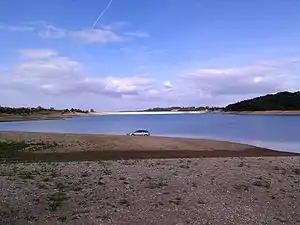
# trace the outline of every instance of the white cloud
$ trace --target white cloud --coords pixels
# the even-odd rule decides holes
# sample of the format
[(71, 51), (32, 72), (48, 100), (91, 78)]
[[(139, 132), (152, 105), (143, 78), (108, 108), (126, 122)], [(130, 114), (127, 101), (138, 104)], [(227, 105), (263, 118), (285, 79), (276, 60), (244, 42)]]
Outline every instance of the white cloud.
[(46, 105), (50, 104), (55, 107), (79, 107), (84, 105), (88, 107), (100, 109), (116, 108), (120, 109), (178, 105), (186, 106), (191, 105), (222, 105), (246, 98), (268, 93), (292, 89), (295, 85), (294, 76), (289, 70), (298, 60), (286, 60), (258, 63), (251, 66), (224, 68), (198, 68), (190, 70), (184, 74), (165, 81), (146, 75), (121, 77), (113, 76), (107, 76), (99, 74), (87, 75), (83, 64), (68, 57), (61, 56), (58, 52), (50, 49), (23, 49), (18, 51), (21, 57), (21, 61), (12, 66), (9, 70), (0, 72), (0, 92), (5, 102), (18, 104), (22, 103)]
[(224, 68), (206, 68), (196, 69), (188, 72), (183, 77), (193, 88), (201, 92), (210, 94), (211, 95), (246, 95), (271, 93), (283, 90), (287, 90), (292, 88), (294, 84), (293, 79), (293, 75), (285, 72), (284, 67), (292, 62), (289, 61), (279, 63), (273, 62), (261, 63), (251, 66), (244, 67)]
[(96, 76), (88, 76), (84, 74), (84, 68), (82, 64), (69, 58), (60, 56), (57, 52), (47, 49), (26, 49), (20, 51), (23, 60), (19, 63), (13, 66), (10, 70), (0, 74), (2, 81), (0, 85), (0, 89), (12, 91), (22, 91), (27, 92), (36, 91), (42, 94), (53, 95), (73, 94), (71, 95), (93, 93), (99, 95), (114, 97), (120, 97), (128, 95), (139, 95), (151, 88), (152, 80), (147, 77), (142, 76), (120, 77)]
[(168, 89), (172, 89), (173, 87), (172, 83), (170, 81), (166, 81), (165, 83), (164, 81), (164, 87)]

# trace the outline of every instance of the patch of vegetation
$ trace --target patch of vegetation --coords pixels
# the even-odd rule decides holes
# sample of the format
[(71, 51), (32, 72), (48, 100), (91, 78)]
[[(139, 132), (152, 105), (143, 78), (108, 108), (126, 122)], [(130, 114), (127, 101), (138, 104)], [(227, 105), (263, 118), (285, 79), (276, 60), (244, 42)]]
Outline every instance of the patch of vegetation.
[(277, 166), (274, 166), (273, 169), (278, 171), (279, 170), (281, 169)]
[(84, 189), (82, 187), (78, 186), (74, 187), (71, 189), (76, 192), (82, 191)]
[(34, 172), (32, 171), (23, 171), (19, 173), (18, 176), (22, 179), (34, 179)]
[(249, 186), (244, 184), (236, 184), (235, 186), (234, 184), (234, 188), (237, 190), (244, 191), (248, 191), (249, 190)]
[(130, 205), (128, 201), (129, 200), (123, 199), (121, 199), (117, 202), (121, 205), (124, 205), (128, 207)]
[(61, 216), (56, 219), (61, 222), (66, 222), (67, 218), (66, 216)]
[(173, 200), (171, 200), (168, 202), (178, 205), (180, 205), (181, 201), (181, 197), (177, 197)]
[(240, 162), (241, 163), (237, 166), (239, 167), (243, 167), (244, 165), (244, 161)]
[(260, 187), (264, 187), (268, 189), (270, 189), (271, 185), (269, 181), (261, 180), (262, 179), (258, 180), (257, 180), (253, 182), (253, 185), (256, 186)]
[(300, 175), (300, 168), (292, 168), (292, 172), (297, 175)]
[(51, 168), (50, 171), (50, 175), (53, 179), (54, 178), (59, 176), (59, 173), (55, 170), (57, 169)]
[(0, 202), (0, 217), (6, 218), (10, 217), (11, 213), (11, 211), (9, 205), (5, 202)]
[(108, 168), (105, 167), (103, 171), (104, 175), (111, 175), (112, 173), (112, 171)]
[(29, 145), (29, 144), (24, 141), (19, 142), (9, 141), (0, 141), (0, 160), (3, 159), (9, 158), (15, 156), (18, 152), (22, 151), (31, 145)]
[(47, 201), (48, 205), (47, 209), (52, 212), (54, 211), (58, 211), (56, 210), (62, 205), (63, 201), (67, 200), (68, 199), (65, 193), (60, 191), (53, 193), (52, 195), (48, 196)]
[(201, 200), (199, 200), (198, 199), (197, 204), (202, 204), (200, 205), (206, 204), (205, 201)]
[(66, 186), (63, 182), (59, 181), (57, 182), (55, 182), (55, 184), (57, 188), (57, 189), (61, 191), (67, 188), (67, 184)]
[(88, 177), (89, 176), (89, 172), (86, 171), (81, 173), (81, 177)]
[(146, 188), (153, 189), (161, 188), (167, 186), (168, 186), (167, 182), (166, 182), (161, 178), (159, 179), (154, 179), (150, 180), (148, 186), (147, 184)]

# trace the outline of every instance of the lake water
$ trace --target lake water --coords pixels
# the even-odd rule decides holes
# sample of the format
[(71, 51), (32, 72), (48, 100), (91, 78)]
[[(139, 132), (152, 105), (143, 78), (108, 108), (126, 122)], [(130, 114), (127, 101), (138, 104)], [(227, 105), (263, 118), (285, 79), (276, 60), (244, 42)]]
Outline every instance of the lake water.
[(300, 116), (296, 115), (240, 115), (218, 114), (177, 114), (173, 115), (113, 115), (95, 116), (79, 117), (63, 120), (33, 121), (0, 123), (0, 131), (23, 131), (46, 132), (71, 133), (102, 134), (124, 134), (137, 129), (146, 129), (150, 131), (152, 135), (163, 136), (198, 138), (206, 138), (232, 141), (280, 150), (287, 151), (300, 152)]

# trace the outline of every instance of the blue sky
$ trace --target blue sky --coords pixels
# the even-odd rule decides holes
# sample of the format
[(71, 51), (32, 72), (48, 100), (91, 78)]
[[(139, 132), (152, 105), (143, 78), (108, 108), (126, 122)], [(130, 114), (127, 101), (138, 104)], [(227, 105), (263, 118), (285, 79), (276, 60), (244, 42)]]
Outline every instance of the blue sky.
[[(27, 0), (21, 1), (13, 0), (0, 2), (0, 35), (1, 39), (0, 74), (2, 82), (0, 83), (1, 105), (41, 105), (45, 106), (94, 108), (98, 110), (114, 110), (135, 109), (162, 106), (225, 105), (231, 102), (263, 94), (286, 90), (299, 90), (299, 77), (300, 1), (266, 0), (240, 1), (170, 0), (63, 0)], [(103, 13), (96, 24), (96, 18)]]

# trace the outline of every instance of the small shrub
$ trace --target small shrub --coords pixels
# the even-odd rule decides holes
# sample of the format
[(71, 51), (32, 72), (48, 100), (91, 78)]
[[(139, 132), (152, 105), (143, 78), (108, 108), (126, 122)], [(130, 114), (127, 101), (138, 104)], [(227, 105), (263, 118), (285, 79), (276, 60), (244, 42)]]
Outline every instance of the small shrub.
[(105, 167), (103, 171), (104, 175), (111, 175), (112, 173), (112, 171), (110, 169), (106, 168)]
[(180, 205), (181, 201), (181, 198), (180, 197), (176, 197), (174, 200), (170, 200), (169, 202), (177, 205)]
[(86, 171), (81, 173), (81, 177), (88, 177), (89, 175), (90, 174)]
[(77, 192), (78, 191), (82, 191), (83, 188), (79, 186), (76, 186), (75, 188), (74, 186), (72, 190)]
[(62, 190), (68, 187), (63, 183), (59, 181), (60, 182), (56, 182), (55, 184), (58, 190)]
[(271, 186), (270, 182), (263, 180), (256, 180), (258, 181), (254, 181), (253, 184), (255, 186), (261, 187), (265, 187), (265, 188), (269, 189)]
[(201, 204), (205, 204), (206, 203), (202, 200), (198, 200), (197, 203), (203, 205)]
[(292, 171), (294, 174), (299, 175), (300, 175), (300, 168), (293, 168)]
[(11, 212), (10, 208), (8, 204), (4, 202), (0, 202), (0, 217), (6, 218), (10, 217), (11, 213)]
[(65, 222), (67, 219), (67, 217), (65, 216), (61, 216), (56, 219), (61, 222)]
[(243, 167), (244, 166), (244, 162), (243, 161), (239, 163), (241, 164), (238, 165), (238, 167)]
[(158, 179), (160, 180), (150, 180), (149, 184), (147, 184), (149, 185), (145, 187), (151, 189), (161, 188), (165, 186), (169, 186), (168, 185), (163, 179)]
[(124, 205), (128, 207), (130, 205), (128, 201), (129, 200), (123, 199), (121, 199), (117, 202), (121, 205)]
[(56, 192), (49, 196), (48, 196), (47, 200), (48, 204), (48, 208), (47, 209), (52, 212), (55, 211), (57, 211), (58, 207), (60, 207), (61, 206), (63, 201), (67, 199), (67, 197), (65, 193), (60, 191), (58, 192)]
[(274, 166), (273, 169), (278, 171), (279, 170), (281, 169), (277, 166)]
[(235, 187), (234, 188), (241, 191), (248, 191), (249, 189), (249, 187), (247, 185), (243, 184), (237, 184), (233, 186)]
[(34, 171), (24, 171), (20, 173), (19, 172), (19, 177), (22, 179), (34, 179), (33, 172)]

